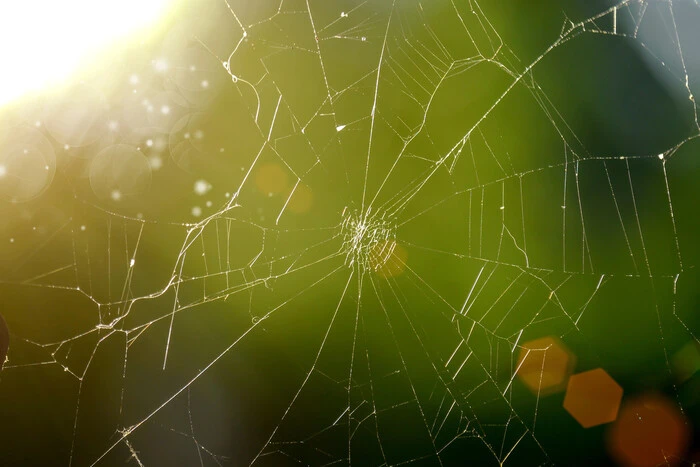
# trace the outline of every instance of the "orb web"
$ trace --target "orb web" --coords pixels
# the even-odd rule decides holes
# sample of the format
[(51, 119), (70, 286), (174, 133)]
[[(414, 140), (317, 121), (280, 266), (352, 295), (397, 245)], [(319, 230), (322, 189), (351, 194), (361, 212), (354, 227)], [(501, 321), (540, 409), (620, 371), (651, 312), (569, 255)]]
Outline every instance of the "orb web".
[[(11, 346), (1, 375), (0, 392), (18, 403), (1, 408), (12, 417), (38, 416), (58, 422), (36, 428), (42, 436), (28, 437), (26, 426), (4, 434), (4, 443), (19, 443), (11, 462), (49, 452), (55, 462), (77, 465), (150, 464), (457, 465), (550, 465), (572, 459), (548, 424), (580, 433), (552, 390), (572, 374), (601, 367), (626, 390), (642, 380), (659, 380), (688, 420), (688, 379), (674, 380), (675, 351), (697, 342), (697, 226), (691, 200), (697, 199), (697, 102), (700, 56), (694, 48), (700, 9), (694, 2), (627, 0), (608, 6), (569, 4), (547, 5), (543, 33), (524, 38), (528, 16), (516, 5), (498, 7), (471, 1), (207, 1), (198, 2), (196, 15), (183, 5), (162, 42), (139, 48), (109, 82), (111, 106), (104, 106), (99, 82), (80, 85), (92, 91), (56, 96), (47, 107), (18, 109), (11, 118), (52, 140), (58, 176), (32, 175), (32, 190), (2, 207), (9, 221), (0, 228), (1, 282)], [(644, 77), (644, 85), (608, 81), (615, 75)], [(39, 397), (27, 387), (51, 387)]]

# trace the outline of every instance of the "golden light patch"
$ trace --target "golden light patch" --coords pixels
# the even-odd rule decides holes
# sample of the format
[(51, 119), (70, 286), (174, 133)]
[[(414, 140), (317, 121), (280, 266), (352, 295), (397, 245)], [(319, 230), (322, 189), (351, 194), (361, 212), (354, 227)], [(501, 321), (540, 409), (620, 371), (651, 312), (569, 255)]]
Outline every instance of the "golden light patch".
[(255, 179), (256, 186), (261, 193), (267, 195), (273, 195), (288, 191), (289, 185), (289, 178), (287, 172), (283, 167), (276, 163), (267, 163), (261, 165), (256, 172)]
[(398, 276), (405, 271), (408, 255), (407, 250), (394, 240), (384, 242), (380, 243), (375, 246), (370, 253), (370, 267), (380, 276), (386, 278)]
[(553, 393), (563, 390), (567, 380), (573, 369), (575, 358), (565, 345), (557, 337), (545, 337), (526, 342), (522, 344), (516, 368), (518, 378), (535, 394), (544, 395)]
[(563, 406), (585, 429), (602, 424), (612, 422), (616, 420), (623, 393), (622, 387), (602, 368), (596, 369), (573, 375), (569, 380)]
[(287, 207), (291, 211), (298, 214), (306, 213), (310, 210), (313, 204), (313, 191), (306, 185), (302, 183), (299, 183), (291, 195)]

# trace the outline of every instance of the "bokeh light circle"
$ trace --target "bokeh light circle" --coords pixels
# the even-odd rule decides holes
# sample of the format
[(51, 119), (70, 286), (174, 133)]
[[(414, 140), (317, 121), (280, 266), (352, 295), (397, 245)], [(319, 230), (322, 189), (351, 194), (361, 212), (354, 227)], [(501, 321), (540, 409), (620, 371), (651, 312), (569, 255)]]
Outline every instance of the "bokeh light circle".
[(128, 197), (135, 197), (143, 194), (150, 188), (152, 176), (151, 167), (148, 160), (142, 152), (130, 145), (118, 144), (104, 149), (97, 154), (91, 162), (90, 171), (90, 185), (99, 199), (110, 199), (116, 202)]
[(55, 95), (48, 104), (45, 125), (50, 135), (60, 144), (75, 147), (85, 146), (95, 142), (108, 130), (106, 113), (107, 107), (104, 96), (97, 89), (85, 84), (77, 84)]
[(42, 133), (34, 128), (26, 126), (18, 126), (0, 130), (0, 197), (15, 202), (23, 202), (37, 197), (47, 189), (54, 177), (56, 169), (56, 157), (52, 146)]
[(690, 426), (677, 405), (659, 394), (645, 394), (629, 400), (622, 406), (617, 420), (608, 433), (608, 444), (611, 454), (615, 460), (623, 466), (636, 467), (649, 467), (659, 465), (678, 465), (687, 448), (690, 437)]

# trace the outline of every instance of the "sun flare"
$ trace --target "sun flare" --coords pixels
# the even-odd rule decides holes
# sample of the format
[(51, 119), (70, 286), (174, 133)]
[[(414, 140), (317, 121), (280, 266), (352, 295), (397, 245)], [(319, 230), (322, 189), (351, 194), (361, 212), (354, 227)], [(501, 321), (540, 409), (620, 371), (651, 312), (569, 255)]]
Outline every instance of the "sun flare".
[(115, 40), (153, 25), (162, 16), (171, 0), (122, 0), (117, 2), (102, 0), (67, 0), (59, 2), (51, 0), (40, 0), (28, 2), (0, 2), (0, 54), (3, 72), (0, 76), (0, 106), (31, 92), (40, 90), (67, 77), (89, 56), (97, 53)]

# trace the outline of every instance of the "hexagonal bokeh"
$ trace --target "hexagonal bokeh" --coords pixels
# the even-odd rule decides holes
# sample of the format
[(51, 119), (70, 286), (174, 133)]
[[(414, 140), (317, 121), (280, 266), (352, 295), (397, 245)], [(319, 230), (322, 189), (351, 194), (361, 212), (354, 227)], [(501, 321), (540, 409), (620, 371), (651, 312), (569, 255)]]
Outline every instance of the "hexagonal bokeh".
[(577, 374), (570, 377), (565, 398), (563, 404), (564, 408), (585, 428), (587, 428), (614, 421), (617, 416), (623, 392), (622, 388), (602, 367)]
[(516, 368), (516, 373), (520, 380), (535, 394), (543, 395), (550, 394), (563, 390), (575, 364), (576, 358), (566, 346), (556, 337), (545, 337), (525, 342), (521, 347)]
[(637, 467), (642, 467), (660, 465), (677, 465), (687, 448), (690, 438), (690, 426), (676, 404), (665, 397), (657, 394), (647, 394), (626, 401), (621, 410), (617, 421), (612, 425), (607, 438), (609, 450), (613, 457), (622, 465)]

